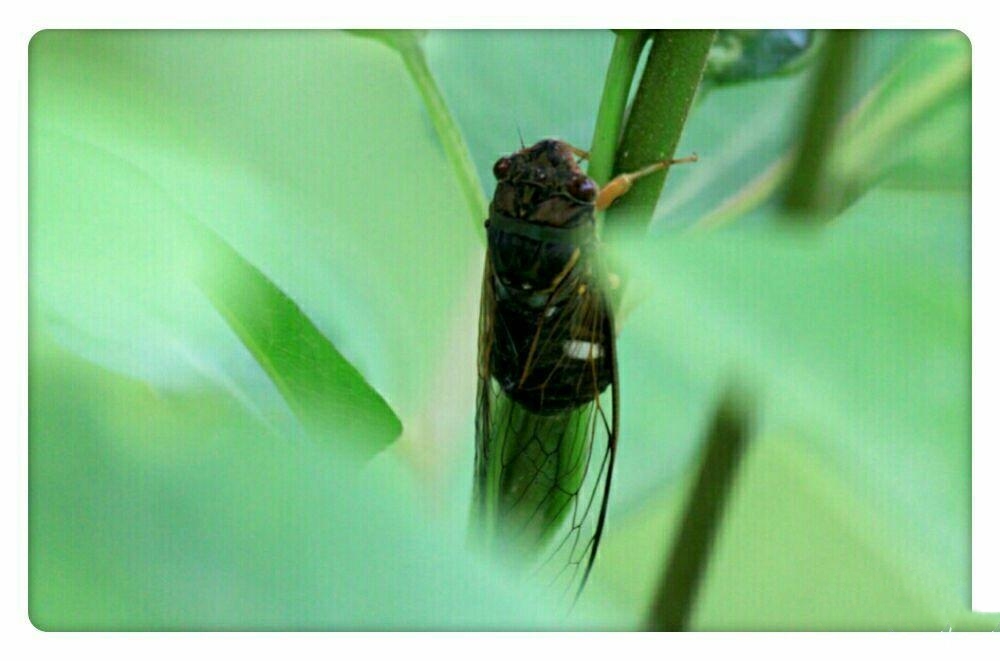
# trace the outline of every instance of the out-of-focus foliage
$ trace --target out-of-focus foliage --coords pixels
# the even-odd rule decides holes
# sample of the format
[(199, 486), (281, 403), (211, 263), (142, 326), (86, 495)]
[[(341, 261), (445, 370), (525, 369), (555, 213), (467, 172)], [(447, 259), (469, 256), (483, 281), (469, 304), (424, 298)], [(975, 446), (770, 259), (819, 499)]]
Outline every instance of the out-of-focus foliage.
[(836, 154), (836, 175), (860, 191), (881, 180), (893, 187), (909, 189), (950, 189), (968, 192), (971, 181), (971, 54), (968, 40), (961, 33), (953, 32), (924, 37), (908, 45), (893, 62), (891, 67), (875, 86), (860, 99), (854, 110), (842, 123)]
[(808, 57), (816, 42), (815, 30), (720, 30), (710, 52), (705, 71), (705, 80), (710, 83), (727, 84), (744, 82), (788, 72), (804, 65), (803, 59)]
[[(759, 434), (738, 484), (694, 622), (697, 628), (945, 629), (955, 623), (969, 597), (969, 352), (970, 324), (968, 194), (901, 192), (877, 190), (846, 212), (821, 236), (789, 236), (772, 229), (691, 237), (671, 236), (623, 247), (647, 296), (622, 330), (623, 382), (645, 395), (643, 411), (622, 423), (651, 475), (667, 472), (671, 454), (681, 475), (691, 461), (675, 450), (636, 447), (647, 439), (665, 444), (661, 430), (702, 424), (711, 408), (699, 392), (712, 391), (702, 384), (722, 384), (734, 368), (747, 377), (760, 397)], [(676, 492), (663, 485), (619, 519), (623, 534), (611, 541), (595, 578), (616, 577), (607, 597), (626, 605), (647, 603), (658, 571), (666, 540), (663, 533)]]
[[(398, 56), (380, 42), (340, 33), (43, 32), (31, 44), (31, 601), (35, 624), (52, 628), (535, 628), (560, 626), (562, 616), (464, 549), (465, 516), (471, 489), (475, 356), (481, 245), (422, 103)], [(811, 68), (715, 87), (693, 107), (678, 152), (697, 151), (700, 163), (672, 170), (648, 240), (618, 252), (634, 266), (635, 305), (621, 330), (622, 437), (604, 545), (574, 626), (641, 627), (701, 435), (723, 377), (734, 367), (751, 377), (761, 396), (761, 434), (747, 458), (693, 620), (696, 628), (994, 628), (997, 622), (968, 615), (969, 367), (968, 44), (957, 33), (865, 33), (836, 161), (858, 199), (825, 229), (810, 236), (787, 236), (775, 228), (774, 193), (785, 179)], [(584, 145), (590, 139), (613, 34), (601, 32), (430, 32), (423, 40), (431, 68), (462, 129), (487, 189), (495, 157), (545, 135)], [(337, 444), (309, 440), (270, 376), (189, 276), (198, 264), (186, 225), (190, 218), (212, 229), (244, 265), (284, 294), (387, 403), (403, 423), (403, 437), (360, 473), (347, 470)], [(876, 148), (878, 163), (857, 154)], [(947, 159), (933, 156), (951, 140)], [(244, 291), (237, 277), (226, 291)]]
[(371, 467), (359, 476), (352, 459), (338, 448), (316, 443), (305, 437), (282, 435), (247, 414), (244, 404), (216, 386), (167, 392), (84, 361), (36, 334), (32, 336), (30, 487), (30, 617), (42, 629), (195, 629), (422, 629), (446, 627), (456, 629), (566, 626), (553, 610), (515, 590), (517, 584), (469, 555), (460, 526), (443, 526), (419, 507), (420, 492), (399, 465)]
[[(854, 185), (854, 197), (889, 176), (897, 187), (908, 181), (913, 188), (968, 188), (970, 159), (961, 153), (971, 148), (969, 108), (971, 56), (967, 40), (960, 33), (893, 32), (874, 31), (861, 33), (845, 117), (839, 122), (833, 169), (845, 185)], [(811, 67), (791, 75), (717, 88), (704, 95), (685, 128), (678, 153), (698, 152), (702, 162), (697, 167), (673, 168), (652, 227), (654, 233), (687, 226), (707, 230), (738, 221), (744, 224), (767, 221), (775, 204), (775, 195), (789, 175), (803, 107), (808, 98)], [(867, 118), (878, 109), (881, 122), (869, 124)]]
[(457, 338), (463, 347), (438, 342), (450, 333), (467, 294), (454, 284), (472, 279), (480, 267), (477, 237), (452, 223), (464, 210), (449, 171), (398, 58), (379, 44), (340, 33), (42, 32), (31, 45), (32, 295), (39, 313), (32, 322), (47, 325), (63, 345), (97, 363), (166, 389), (221, 385), (246, 402), (252, 412), (284, 427), (295, 426), (277, 389), (189, 276), (200, 253), (188, 244), (187, 218), (206, 225), (291, 299), (404, 420), (422, 410), (429, 392), (425, 377), (458, 350), (473, 358), (475, 339)]
[(289, 298), (222, 240), (199, 224), (193, 222), (191, 243), (201, 254), (193, 277), (202, 291), (276, 386), (290, 409), (312, 437), (320, 441), (334, 440), (348, 453), (367, 458), (381, 450), (400, 434), (401, 424), (387, 404)]

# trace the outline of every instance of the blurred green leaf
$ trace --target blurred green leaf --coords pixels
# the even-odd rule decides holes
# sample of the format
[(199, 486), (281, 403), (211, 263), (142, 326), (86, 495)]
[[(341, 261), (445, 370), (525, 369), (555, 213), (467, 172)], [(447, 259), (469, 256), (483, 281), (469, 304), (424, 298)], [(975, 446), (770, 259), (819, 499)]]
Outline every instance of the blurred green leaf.
[(241, 404), (217, 388), (171, 394), (84, 362), (36, 334), (32, 334), (30, 401), (30, 528), (29, 609), (32, 622), (44, 630), (299, 630), (464, 629), (562, 626), (562, 615), (468, 553), (460, 528), (430, 516), (413, 481), (398, 463), (371, 465), (359, 476), (340, 451), (276, 433), (245, 415)]
[(719, 30), (711, 49), (704, 77), (708, 83), (727, 84), (745, 82), (778, 74), (788, 73), (804, 65), (804, 60), (810, 57), (817, 40), (815, 30)]
[(398, 52), (423, 100), (428, 116), (431, 120), (456, 180), (465, 198), (473, 228), (482, 239), (481, 227), (487, 215), (487, 201), (478, 180), (475, 167), (460, 128), (455, 121), (428, 66), (422, 43), (425, 33), (421, 31), (391, 30), (351, 31), (355, 35), (370, 37), (383, 42)]
[[(686, 125), (677, 153), (698, 152), (700, 163), (687, 168), (674, 168), (657, 208), (651, 228), (653, 232), (690, 227), (709, 229), (735, 221), (753, 224), (773, 219), (773, 197), (790, 172), (803, 100), (807, 98), (810, 65), (784, 76), (764, 78), (737, 85), (717, 87), (702, 97)], [(916, 31), (863, 31), (859, 37), (859, 50), (848, 96), (848, 110), (844, 126), (853, 126), (852, 117), (856, 118), (888, 80), (897, 76), (896, 69), (924, 46), (949, 35)], [(921, 140), (928, 148), (918, 150), (917, 136), (910, 136), (907, 144), (897, 141), (902, 134), (887, 135), (878, 160), (913, 153), (904, 169), (900, 164), (897, 186), (915, 173), (916, 164), (932, 163), (934, 167), (924, 173), (931, 173), (957, 160), (942, 155), (962, 146), (968, 120), (959, 110), (943, 110), (936, 123), (930, 114), (919, 123), (927, 132)], [(930, 136), (952, 136), (954, 143), (940, 153), (927, 143)], [(876, 180), (868, 178), (853, 186), (852, 194), (857, 196)], [(913, 67), (907, 77), (900, 80), (903, 90), (915, 80), (909, 76), (920, 72)], [(922, 173), (913, 180), (915, 188), (935, 176)], [(844, 171), (836, 162), (848, 151), (835, 156), (834, 170)], [(842, 126), (836, 141), (844, 141), (846, 134)], [(904, 91), (897, 100), (908, 101)], [(942, 54), (937, 47), (930, 50)]]
[(912, 43), (897, 59), (892, 68), (863, 99), (841, 128), (836, 157), (836, 176), (862, 190), (873, 182), (888, 177), (890, 185), (908, 188), (954, 188), (967, 191), (970, 182), (971, 152), (971, 46), (967, 37), (958, 31), (928, 35)]
[[(646, 540), (666, 525), (663, 502), (665, 476), (682, 474), (690, 464), (709, 394), (734, 368), (747, 375), (761, 399), (760, 422), (764, 448), (750, 452), (747, 481), (755, 487), (738, 487), (694, 622), (695, 628), (945, 628), (967, 607), (969, 566), (969, 346), (970, 320), (968, 195), (875, 191), (845, 213), (830, 229), (813, 238), (762, 230), (642, 241), (628, 250), (637, 283), (645, 272), (647, 297), (632, 315), (621, 336), (621, 377), (635, 403), (624, 394), (618, 509), (608, 518), (622, 522), (630, 499), (636, 528), (609, 526), (611, 541), (594, 579), (610, 571), (623, 604), (648, 604), (659, 563), (632, 556), (650, 553)], [(835, 550), (823, 548), (828, 539), (840, 539)]]
[[(182, 275), (191, 271), (191, 256), (177, 235), (181, 216), (194, 217), (217, 233), (238, 255), (284, 292), (394, 409), (415, 438), (442, 452), (442, 430), (465, 421), (439, 421), (438, 397), (460, 397), (473, 387), (474, 369), (455, 378), (450, 367), (458, 354), (463, 364), (474, 365), (475, 335), (455, 329), (475, 310), (475, 281), (481, 272), (481, 247), (463, 222), (468, 212), (420, 99), (396, 54), (379, 44), (337, 32), (46, 32), (31, 41), (32, 295), (60, 343), (88, 359), (155, 384), (182, 387), (207, 381), (229, 388), (258, 415), (283, 428), (294, 423), (280, 394), (211, 305)], [(428, 375), (441, 372), (441, 389), (428, 389)]]
[(345, 451), (355, 452), (364, 457), (373, 455), (395, 440), (401, 431), (400, 421), (377, 392), (372, 389), (358, 372), (318, 330), (293, 301), (210, 230), (194, 226), (202, 257), (195, 277), (201, 289), (275, 384), (289, 406), (313, 437), (324, 442), (336, 440)]
[(557, 137), (584, 148), (589, 147), (602, 92), (604, 77), (615, 39), (613, 32), (601, 30), (540, 32), (534, 31), (478, 31), (436, 31), (429, 34), (424, 44), (430, 67), (467, 140), (485, 190), (492, 192), (495, 185), (491, 167), (497, 158), (519, 148), (519, 132), (527, 144), (545, 137)]

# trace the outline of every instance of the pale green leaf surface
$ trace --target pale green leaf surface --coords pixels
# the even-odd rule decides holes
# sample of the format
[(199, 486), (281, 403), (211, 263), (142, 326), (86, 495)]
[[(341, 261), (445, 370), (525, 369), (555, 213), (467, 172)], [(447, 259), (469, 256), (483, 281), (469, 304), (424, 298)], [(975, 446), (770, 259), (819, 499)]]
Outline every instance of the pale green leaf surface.
[[(93, 145), (72, 140), (57, 132), (37, 129), (33, 139), (32, 234), (33, 323), (43, 324), (54, 339), (86, 358), (170, 390), (198, 389), (212, 383), (226, 388), (258, 417), (279, 429), (303, 425), (319, 440), (338, 443), (367, 457), (399, 436), (399, 420), (378, 394), (283, 293), (210, 231), (188, 216), (154, 181), (126, 160)], [(297, 420), (293, 421), (273, 395), (276, 389)]]
[(297, 437), (279, 436), (246, 415), (241, 404), (222, 391), (210, 388), (180, 393), (161, 392), (81, 360), (36, 334), (32, 336), (29, 614), (34, 625), (45, 630), (148, 630), (401, 629), (558, 628), (564, 624), (545, 603), (469, 554), (459, 527), (444, 527), (425, 508), (412, 480), (398, 465), (370, 468), (361, 474), (344, 463), (344, 454)]
[[(454, 286), (471, 278), (480, 255), (475, 236), (455, 222), (467, 214), (415, 91), (394, 53), (374, 42), (338, 33), (265, 33), (144, 32), (96, 33), (42, 32), (31, 44), (33, 150), (51, 156), (39, 173), (57, 179), (32, 198), (41, 201), (55, 187), (73, 186), (76, 172), (88, 168), (86, 153), (75, 164), (62, 163), (62, 145), (48, 145), (46, 136), (57, 135), (95, 148), (155, 183), (181, 209), (211, 228), (286, 293), (406, 421), (418, 416), (427, 395), (422, 376), (437, 368), (452, 351), (438, 340), (450, 330), (461, 291)], [(166, 251), (156, 232), (173, 232), (170, 217), (136, 227), (147, 199), (129, 184), (109, 181), (100, 198), (114, 220), (93, 226), (89, 243), (122, 261), (99, 262), (94, 268), (107, 271), (106, 291), (82, 292), (84, 280), (63, 279), (59, 289), (50, 284), (37, 288), (39, 299), (72, 329), (76, 350), (104, 364), (127, 365), (127, 372), (157, 382), (188, 378), (189, 370), (179, 361), (167, 359), (154, 369), (141, 368), (165, 355), (162, 345), (130, 323), (131, 317), (157, 318), (170, 328), (164, 341), (179, 344), (182, 350), (224, 357), (240, 348), (218, 349), (232, 334), (208, 352), (201, 343), (170, 336), (199, 323), (185, 308), (187, 296), (167, 286), (179, 304), (169, 307), (154, 291), (139, 297), (126, 294), (130, 287), (150, 291), (139, 279), (151, 249)], [(32, 213), (39, 269), (72, 267), (72, 214), (60, 207)], [(115, 296), (109, 319), (100, 304), (86, 305), (80, 298)], [(237, 386), (256, 398), (261, 379)], [(475, 339), (464, 348), (471, 365)], [(120, 347), (123, 357), (112, 357), (106, 347)], [(136, 231), (144, 233), (142, 246), (131, 242)], [(133, 309), (143, 299), (154, 311)], [(242, 351), (242, 371), (252, 371)], [(233, 370), (228, 364), (219, 369), (229, 378)], [(47, 254), (45, 241), (60, 242)]]
[(495, 183), (491, 167), (496, 159), (519, 149), (521, 135), (527, 145), (547, 137), (560, 138), (585, 149), (589, 148), (606, 69), (615, 37), (609, 30), (549, 32), (541, 40), (535, 31), (440, 31), (429, 34), (425, 43), (429, 63), (464, 134), (486, 190), (491, 194)]
[[(748, 496), (741, 490), (723, 530), (720, 557), (705, 586), (708, 595), (695, 620), (701, 628), (901, 628), (946, 627), (969, 601), (969, 349), (970, 327), (968, 196), (880, 191), (869, 194), (827, 230), (816, 236), (787, 236), (772, 230), (649, 240), (627, 252), (646, 296), (622, 333), (623, 431), (616, 496), (620, 523), (633, 507), (632, 525), (624, 524), (619, 552), (609, 550), (602, 568), (631, 567), (627, 549), (650, 552), (631, 535), (667, 541), (665, 526), (648, 522), (663, 500), (657, 479), (686, 474), (709, 409), (710, 393), (732, 374), (751, 380), (761, 401), (761, 445), (747, 466)], [(648, 587), (650, 578), (629, 571), (616, 577), (624, 585)], [(830, 535), (841, 538), (839, 550), (816, 553)], [(794, 623), (787, 613), (795, 611), (815, 624)], [(879, 573), (885, 580), (875, 584), (865, 572)], [(861, 587), (879, 596), (857, 596)], [(850, 610), (858, 599), (868, 607)], [(725, 593), (712, 598), (714, 584)]]
[(971, 47), (967, 38), (959, 32), (934, 33), (916, 40), (900, 53), (889, 70), (865, 96), (843, 124), (835, 153), (834, 167), (837, 175), (857, 187), (888, 176), (889, 183), (902, 188), (951, 188), (967, 190), (970, 180), (971, 154)]

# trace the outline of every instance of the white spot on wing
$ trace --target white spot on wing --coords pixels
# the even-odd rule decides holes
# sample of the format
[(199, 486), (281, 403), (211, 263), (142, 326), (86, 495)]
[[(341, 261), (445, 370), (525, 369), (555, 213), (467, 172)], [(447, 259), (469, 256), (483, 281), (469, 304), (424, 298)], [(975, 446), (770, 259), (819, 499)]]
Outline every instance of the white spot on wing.
[(603, 352), (603, 348), (592, 342), (577, 340), (569, 340), (563, 343), (563, 353), (568, 357), (577, 360), (593, 360), (601, 357)]

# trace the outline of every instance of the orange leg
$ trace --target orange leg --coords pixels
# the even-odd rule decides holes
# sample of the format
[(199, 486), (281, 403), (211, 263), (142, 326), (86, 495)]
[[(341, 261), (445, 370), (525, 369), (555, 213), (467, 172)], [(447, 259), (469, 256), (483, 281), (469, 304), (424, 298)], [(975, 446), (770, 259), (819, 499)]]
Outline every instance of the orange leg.
[(575, 156), (583, 160), (589, 160), (589, 152), (574, 146), (568, 143), (565, 143), (566, 145)]
[(595, 205), (598, 210), (605, 210), (616, 200), (628, 192), (636, 180), (648, 175), (667, 168), (673, 164), (694, 162), (698, 160), (697, 153), (685, 158), (658, 161), (634, 172), (619, 175), (610, 181), (600, 189)]

